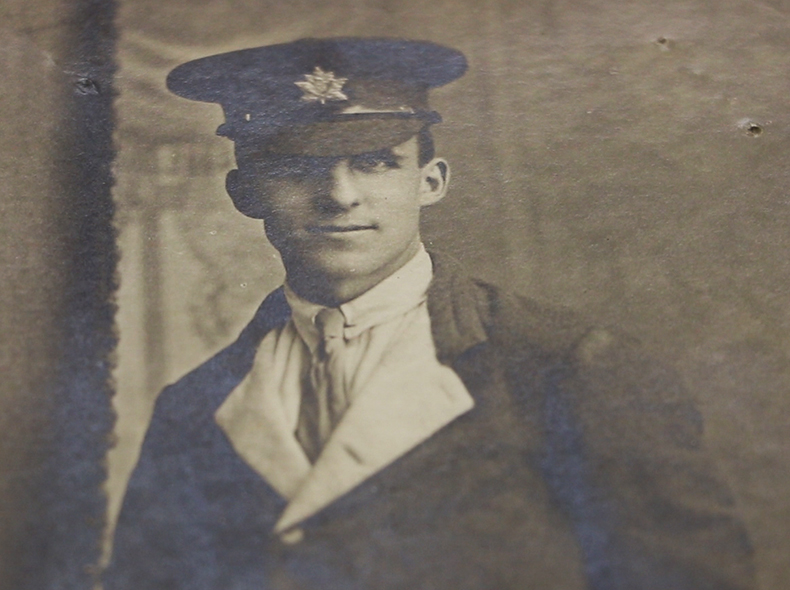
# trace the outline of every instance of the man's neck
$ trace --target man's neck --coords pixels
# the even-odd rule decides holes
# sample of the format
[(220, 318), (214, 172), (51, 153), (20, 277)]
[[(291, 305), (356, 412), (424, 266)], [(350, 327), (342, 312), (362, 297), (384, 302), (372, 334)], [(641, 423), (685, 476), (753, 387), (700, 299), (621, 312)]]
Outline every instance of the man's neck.
[(392, 264), (382, 267), (375, 272), (364, 275), (355, 275), (331, 276), (299, 264), (286, 264), (286, 272), (288, 285), (299, 296), (311, 302), (328, 307), (337, 307), (362, 295), (399, 270), (413, 258), (420, 249), (420, 241), (414, 248), (410, 248)]

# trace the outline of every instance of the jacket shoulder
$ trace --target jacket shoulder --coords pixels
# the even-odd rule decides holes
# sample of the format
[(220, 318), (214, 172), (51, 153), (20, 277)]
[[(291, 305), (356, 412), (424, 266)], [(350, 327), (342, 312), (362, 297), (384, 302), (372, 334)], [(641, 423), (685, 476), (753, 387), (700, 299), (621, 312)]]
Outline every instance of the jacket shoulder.
[(617, 327), (600, 325), (590, 321), (577, 312), (563, 307), (544, 303), (481, 279), (471, 278), (469, 280), (487, 336), (494, 345), (514, 350), (526, 348), (532, 352), (539, 351), (574, 367), (588, 369), (607, 367), (610, 371), (617, 365), (642, 364), (646, 362), (656, 363), (656, 359), (647, 354), (639, 339)]
[[(702, 417), (678, 374), (644, 347), (638, 339), (616, 328), (596, 326), (572, 311), (546, 305), (484, 281), (472, 279), (470, 284), (491, 344), (506, 357), (512, 373), (512, 388), (525, 403), (539, 389), (545, 439), (542, 467), (548, 484), (571, 520), (584, 555), (589, 578), (593, 587), (629, 588), (666, 587), (705, 589), (751, 589), (754, 573), (751, 544), (732, 495), (705, 445)], [(526, 377), (538, 379), (540, 387), (524, 383)]]
[(592, 329), (577, 313), (540, 302), (484, 280), (469, 276), (460, 264), (447, 255), (431, 252), (434, 266), (434, 279), (428, 294), (428, 302), (434, 337), (441, 360), (453, 359), (476, 344), (487, 341), (497, 348), (514, 352), (521, 350), (542, 356), (564, 356)]

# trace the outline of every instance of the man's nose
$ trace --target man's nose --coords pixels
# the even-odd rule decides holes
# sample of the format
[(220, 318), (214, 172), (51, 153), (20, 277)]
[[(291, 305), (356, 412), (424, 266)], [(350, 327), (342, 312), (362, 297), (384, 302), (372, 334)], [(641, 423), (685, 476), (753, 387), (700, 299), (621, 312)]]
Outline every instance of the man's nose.
[(353, 173), (348, 164), (347, 160), (340, 160), (328, 169), (324, 178), (319, 203), (329, 212), (341, 212), (355, 207), (360, 204), (360, 194), (353, 180)]

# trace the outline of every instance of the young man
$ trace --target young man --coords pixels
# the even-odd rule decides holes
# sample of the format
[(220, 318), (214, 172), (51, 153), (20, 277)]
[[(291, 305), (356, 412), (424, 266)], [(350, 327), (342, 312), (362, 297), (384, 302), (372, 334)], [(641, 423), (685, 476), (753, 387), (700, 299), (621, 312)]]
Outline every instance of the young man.
[(227, 119), (218, 132), (234, 141), (238, 169), (227, 174), (227, 190), (240, 212), (264, 220), (266, 235), (283, 256), (286, 284), (269, 295), (237, 341), (162, 393), (124, 501), (104, 587), (114, 589), (548, 589), (743, 589), (752, 587), (749, 544), (726, 488), (719, 482), (702, 446), (700, 417), (672, 375), (643, 356), (630, 340), (466, 277), (452, 261), (423, 249), (419, 229), (420, 209), (444, 198), (450, 174), (448, 162), (435, 156), (429, 128), (440, 117), (427, 106), (428, 89), (459, 78), (467, 66), (461, 53), (428, 43), (369, 39), (305, 40), (208, 57), (177, 67), (167, 80), (172, 91), (187, 98), (221, 103)]

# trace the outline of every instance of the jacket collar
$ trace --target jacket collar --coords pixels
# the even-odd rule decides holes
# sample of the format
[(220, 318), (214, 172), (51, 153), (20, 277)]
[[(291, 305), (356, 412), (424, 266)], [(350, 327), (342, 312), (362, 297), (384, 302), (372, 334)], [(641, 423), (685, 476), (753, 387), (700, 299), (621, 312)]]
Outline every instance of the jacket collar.
[(490, 317), (489, 306), (484, 289), (466, 275), (460, 264), (447, 255), (431, 252), (434, 271), (434, 277), (428, 291), (427, 303), (431, 320), (431, 327), (438, 358), (441, 363), (452, 366), (458, 357), (471, 348), (487, 340), (487, 327)]

